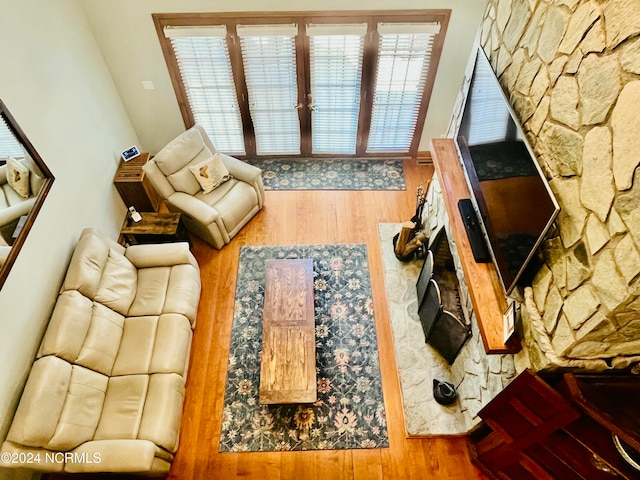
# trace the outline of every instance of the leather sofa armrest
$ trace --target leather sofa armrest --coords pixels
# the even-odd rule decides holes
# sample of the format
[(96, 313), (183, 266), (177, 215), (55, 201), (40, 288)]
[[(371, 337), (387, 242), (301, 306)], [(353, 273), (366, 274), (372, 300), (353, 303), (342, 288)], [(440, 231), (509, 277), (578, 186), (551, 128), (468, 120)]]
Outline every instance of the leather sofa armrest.
[(181, 212), (190, 217), (199, 223), (206, 225), (216, 222), (221, 217), (217, 210), (206, 203), (198, 199), (183, 192), (176, 192), (167, 199), (168, 210)]
[(184, 242), (179, 242), (175, 243), (151, 244), (131, 245), (126, 250), (125, 255), (138, 269), (143, 268), (172, 266), (182, 264), (192, 264), (199, 272), (199, 267), (195, 258), (190, 251), (188, 243)]
[(161, 449), (149, 440), (121, 439), (113, 440), (98, 440), (86, 442), (71, 451), (73, 461), (67, 461), (65, 465), (65, 472), (73, 473), (90, 472), (109, 472), (120, 473), (125, 472), (168, 473), (173, 456), (169, 453)]
[(5, 441), (0, 450), (0, 468), (12, 468), (26, 469), (44, 472), (62, 472), (64, 467), (64, 458), (59, 454), (43, 448), (31, 447), (15, 443), (9, 441)]

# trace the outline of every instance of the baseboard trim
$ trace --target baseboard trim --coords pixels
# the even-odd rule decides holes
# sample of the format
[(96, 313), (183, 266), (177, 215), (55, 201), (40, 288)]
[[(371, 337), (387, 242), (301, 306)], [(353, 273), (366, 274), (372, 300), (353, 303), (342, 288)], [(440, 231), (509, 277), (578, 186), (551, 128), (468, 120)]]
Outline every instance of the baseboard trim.
[(416, 160), (417, 164), (422, 165), (433, 165), (433, 160), (430, 151), (420, 151), (417, 153)]

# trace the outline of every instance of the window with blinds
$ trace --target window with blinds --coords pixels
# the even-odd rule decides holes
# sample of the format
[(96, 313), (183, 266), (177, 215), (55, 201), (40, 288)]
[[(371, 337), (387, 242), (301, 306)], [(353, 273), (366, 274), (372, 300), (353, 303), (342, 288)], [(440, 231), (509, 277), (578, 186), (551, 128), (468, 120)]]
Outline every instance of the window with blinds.
[(21, 144), (13, 134), (6, 123), (4, 118), (0, 115), (0, 160), (6, 160), (6, 158), (10, 156), (17, 159), (25, 156), (23, 148)]
[(414, 23), (403, 24), (379, 23), (378, 28), (380, 39), (370, 131), (367, 146), (367, 152), (383, 151), (396, 152), (405, 152), (409, 151), (416, 127), (426, 80), (428, 76), (435, 35), (439, 32), (439, 25)]
[(312, 106), (312, 153), (354, 154), (356, 150), (360, 104), (364, 37), (367, 31), (367, 23), (343, 25), (308, 25), (306, 30), (309, 37), (310, 51), (311, 87), (312, 97), (308, 99)]
[(165, 37), (170, 38), (179, 68), (182, 81), (195, 122), (202, 125), (218, 150), (232, 154), (245, 154), (242, 122), (226, 39), (226, 26), (212, 26), (210, 27), (165, 27)]
[(323, 155), (381, 156), (388, 152), (416, 155), (450, 12), (446, 10), (392, 10), (383, 12), (292, 12), (264, 15), (255, 12), (187, 15), (153, 14), (185, 124), (202, 123), (218, 148), (228, 153), (250, 157), (288, 155), (304, 157)]
[(240, 40), (245, 76), (245, 80), (249, 98), (249, 107), (255, 133), (256, 151), (257, 155), (280, 154), (300, 154), (300, 123), (296, 106), (298, 102), (298, 90), (296, 70), (295, 39), (297, 32), (297, 25), (291, 25), (265, 25), (237, 26), (237, 32)]

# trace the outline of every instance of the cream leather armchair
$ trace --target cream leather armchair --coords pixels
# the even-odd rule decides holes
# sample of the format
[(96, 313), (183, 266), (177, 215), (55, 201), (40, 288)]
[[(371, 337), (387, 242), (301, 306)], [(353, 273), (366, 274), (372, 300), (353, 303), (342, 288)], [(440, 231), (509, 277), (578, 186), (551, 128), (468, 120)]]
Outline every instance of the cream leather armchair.
[(26, 159), (21, 161), (30, 171), (29, 179), (30, 187), (30, 195), (26, 198), (22, 197), (12, 189), (7, 180), (7, 165), (0, 166), (0, 234), (7, 243), (13, 243), (12, 235), (21, 216), (26, 215), (30, 212), (34, 205), (41, 187), (43, 179), (35, 170), (35, 164), (31, 161)]
[[(264, 200), (264, 189), (260, 169), (217, 151), (204, 130), (200, 125), (196, 125), (170, 142), (151, 160), (143, 167), (147, 176), (170, 211), (182, 213), (185, 226), (192, 232), (219, 250), (229, 242), (250, 219), (262, 208)], [(198, 165), (213, 157), (216, 152), (232, 177), (209, 193), (204, 192), (189, 167)]]

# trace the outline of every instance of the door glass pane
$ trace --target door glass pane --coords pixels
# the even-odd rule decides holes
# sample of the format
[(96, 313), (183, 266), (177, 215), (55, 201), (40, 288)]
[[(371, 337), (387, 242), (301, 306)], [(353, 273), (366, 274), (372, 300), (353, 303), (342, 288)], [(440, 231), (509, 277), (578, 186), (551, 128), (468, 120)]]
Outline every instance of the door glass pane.
[(273, 154), (300, 154), (300, 123), (296, 107), (298, 96), (295, 49), (295, 32), (298, 28), (293, 25), (294, 32), (284, 33), (276, 26), (264, 26), (238, 27), (238, 33), (240, 37), (245, 76), (249, 99), (249, 107), (254, 127), (256, 142), (256, 151), (258, 155)]
[(195, 122), (201, 124), (218, 150), (231, 154), (245, 154), (242, 123), (231, 66), (229, 54), (225, 37), (217, 36), (181, 36), (171, 39), (183, 82)]
[(386, 33), (380, 35), (379, 51), (371, 122), (367, 152), (383, 151), (398, 152), (408, 152), (413, 138), (422, 100), (424, 88), (429, 68), (434, 35), (429, 33)]
[(312, 153), (354, 154), (356, 150), (360, 101), (364, 36), (366, 32), (366, 24), (360, 28), (361, 32), (353, 32), (353, 26), (345, 26), (345, 30), (352, 30), (347, 34), (339, 34), (341, 25), (311, 25), (307, 28), (310, 44), (311, 86), (312, 103), (315, 108), (312, 112)]

